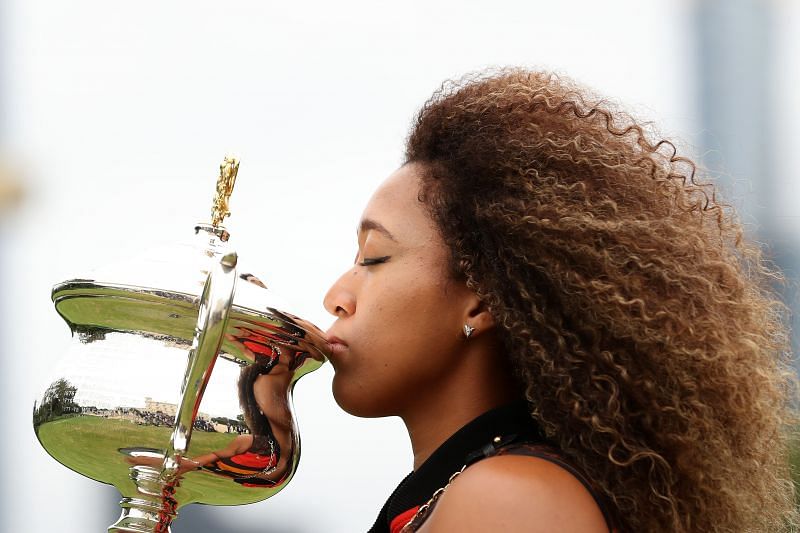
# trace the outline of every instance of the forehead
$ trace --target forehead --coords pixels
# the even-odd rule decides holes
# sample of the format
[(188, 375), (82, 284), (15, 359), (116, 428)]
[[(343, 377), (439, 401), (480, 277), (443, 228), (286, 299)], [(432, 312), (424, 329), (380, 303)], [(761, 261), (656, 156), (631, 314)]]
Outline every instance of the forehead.
[(377, 222), (387, 228), (398, 240), (426, 238), (430, 240), (436, 232), (433, 222), (428, 215), (422, 202), (418, 199), (420, 183), (419, 169), (416, 165), (410, 164), (400, 168), (387, 178), (378, 188), (369, 201), (362, 216), (362, 220), (369, 220)]

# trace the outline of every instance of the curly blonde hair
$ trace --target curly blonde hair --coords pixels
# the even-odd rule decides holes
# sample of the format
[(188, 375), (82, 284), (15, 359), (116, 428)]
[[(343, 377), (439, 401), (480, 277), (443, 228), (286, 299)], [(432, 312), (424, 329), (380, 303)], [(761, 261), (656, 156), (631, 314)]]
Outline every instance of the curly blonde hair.
[(713, 185), (697, 181), (695, 164), (677, 155), (674, 143), (655, 139), (651, 130), (574, 83), (549, 73), (510, 69), (445, 83), (421, 109), (407, 142), (406, 160), (423, 168), (421, 197), (450, 249), (452, 276), (465, 281), (491, 309), (507, 352), (536, 419), (566, 455), (602, 488), (623, 531), (723, 532), (788, 530), (796, 522), (787, 451), (795, 386), (790, 361), (787, 311), (772, 287), (784, 278), (764, 260), (760, 247), (746, 239), (732, 209), (717, 200)]

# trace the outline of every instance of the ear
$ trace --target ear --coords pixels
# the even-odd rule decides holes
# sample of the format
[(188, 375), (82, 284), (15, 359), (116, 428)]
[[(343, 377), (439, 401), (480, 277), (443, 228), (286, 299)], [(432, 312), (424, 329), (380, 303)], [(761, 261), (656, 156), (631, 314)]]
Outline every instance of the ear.
[(496, 323), (488, 307), (484, 302), (480, 300), (476, 294), (472, 293), (467, 297), (463, 323), (469, 325), (475, 329), (474, 335), (479, 335), (484, 333), (495, 328)]

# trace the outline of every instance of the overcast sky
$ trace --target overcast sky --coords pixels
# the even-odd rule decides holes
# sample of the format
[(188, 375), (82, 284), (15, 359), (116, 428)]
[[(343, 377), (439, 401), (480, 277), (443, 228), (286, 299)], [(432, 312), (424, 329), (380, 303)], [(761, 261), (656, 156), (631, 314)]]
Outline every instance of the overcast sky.
[[(63, 532), (102, 531), (118, 514), (115, 491), (67, 470), (48, 457), (35, 440), (30, 421), (32, 402), (51, 380), (50, 370), (73, 341), (49, 300), (51, 285), (148, 249), (187, 239), (195, 223), (208, 220), (218, 164), (228, 151), (240, 155), (241, 166), (227, 225), (242, 265), (294, 304), (292, 311), (326, 328), (332, 321), (320, 304), (327, 288), (353, 260), (356, 222), (372, 190), (399, 165), (407, 129), (416, 110), (443, 80), (489, 66), (519, 65), (556, 70), (594, 88), (691, 146), (699, 138), (694, 83), (696, 72), (691, 2), (593, 1), (534, 2), (478, 1), (400, 2), (143, 2), (6, 0), (3, 9), (0, 109), (4, 152), (24, 168), (25, 203), (0, 221), (2, 296), (2, 447), (4, 471), (0, 504), (0, 531)], [(266, 502), (245, 507), (181, 511), (187, 525), (201, 513), (208, 531), (349, 532), (367, 530), (388, 494), (411, 467), (410, 447), (402, 424), (396, 419), (360, 420), (341, 412), (330, 397), (331, 370), (328, 365), (301, 380), (294, 394), (304, 448), (298, 474), (286, 490)], [(777, 58), (781, 74), (779, 95), (798, 118), (796, 54), (785, 53)], [(782, 11), (782, 47), (797, 46), (797, 7), (791, 2), (774, 2)], [(784, 168), (800, 168), (792, 140), (798, 120), (786, 129)], [(787, 212), (797, 205), (797, 186), (785, 200)], [(179, 518), (173, 531), (188, 531)]]

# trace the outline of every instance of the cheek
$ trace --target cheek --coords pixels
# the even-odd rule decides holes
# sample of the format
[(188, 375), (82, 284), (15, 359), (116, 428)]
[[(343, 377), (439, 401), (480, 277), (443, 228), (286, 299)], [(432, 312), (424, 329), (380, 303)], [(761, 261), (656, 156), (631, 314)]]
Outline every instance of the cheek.
[(384, 287), (387, 296), (380, 301), (363, 302), (356, 314), (361, 314), (356, 333), (357, 342), (352, 343), (348, 362), (340, 364), (334, 377), (333, 392), (337, 402), (344, 410), (357, 416), (373, 417), (398, 414), (411, 396), (421, 393), (428, 387), (435, 387), (443, 374), (450, 371), (460, 343), (457, 333), (451, 331), (452, 317), (448, 317), (447, 300), (439, 284), (416, 281)]
[(419, 348), (404, 332), (404, 327), (395, 320), (385, 321), (380, 320), (390, 309), (376, 309), (370, 316), (370, 321), (361, 324), (365, 329), (363, 334), (357, 335), (358, 342), (351, 343), (347, 359), (339, 362), (332, 383), (334, 397), (341, 408), (353, 415), (364, 417), (374, 417), (395, 415), (401, 409), (402, 397), (413, 384), (414, 360)]
[(358, 324), (359, 344), (366, 365), (383, 367), (390, 371), (403, 371), (405, 367), (429, 358), (430, 350), (436, 350), (437, 340), (450, 329), (448, 315), (447, 302), (438, 286), (425, 280), (413, 278), (384, 285), (381, 292), (382, 297), (365, 303), (358, 311), (363, 314)]

